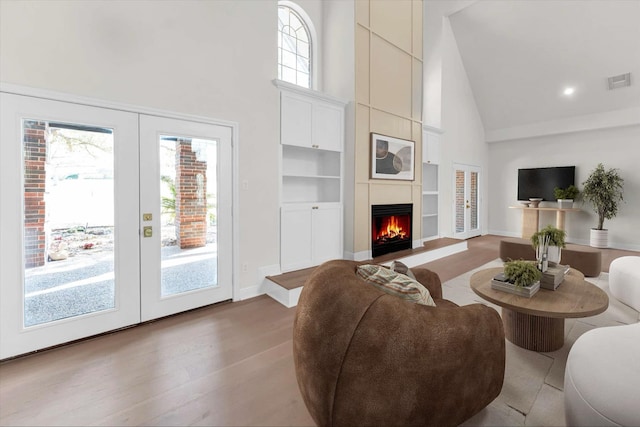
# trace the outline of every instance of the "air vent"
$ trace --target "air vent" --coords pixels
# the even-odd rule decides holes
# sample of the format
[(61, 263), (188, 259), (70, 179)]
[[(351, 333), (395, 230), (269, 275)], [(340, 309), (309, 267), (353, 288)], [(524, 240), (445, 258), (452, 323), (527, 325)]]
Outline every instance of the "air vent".
[(617, 76), (609, 77), (608, 80), (608, 84), (609, 90), (611, 90), (631, 85), (631, 73), (622, 74)]

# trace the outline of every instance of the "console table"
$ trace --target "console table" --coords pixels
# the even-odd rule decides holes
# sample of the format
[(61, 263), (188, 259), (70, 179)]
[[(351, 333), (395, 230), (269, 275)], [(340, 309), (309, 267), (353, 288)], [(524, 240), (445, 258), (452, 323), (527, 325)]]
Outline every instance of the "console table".
[(576, 212), (582, 210), (578, 208), (573, 208), (563, 209), (552, 207), (540, 207), (510, 206), (511, 209), (519, 209), (523, 210), (522, 219), (522, 238), (529, 239), (539, 228), (539, 215), (540, 211), (556, 211), (556, 228), (564, 230), (565, 226), (565, 212)]

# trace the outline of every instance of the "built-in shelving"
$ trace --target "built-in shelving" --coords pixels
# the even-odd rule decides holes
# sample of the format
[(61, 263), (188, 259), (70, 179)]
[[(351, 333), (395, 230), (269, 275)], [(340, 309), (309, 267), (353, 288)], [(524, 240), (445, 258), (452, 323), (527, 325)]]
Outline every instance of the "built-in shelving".
[(422, 213), (421, 219), (422, 235), (422, 241), (434, 239), (439, 237), (439, 225), (438, 221), (439, 203), (439, 186), (438, 177), (440, 158), (440, 144), (443, 130), (423, 125), (422, 140)]
[(422, 168), (422, 238), (426, 240), (438, 237), (438, 200), (439, 196), (438, 189), (438, 165), (431, 163), (423, 163)]
[(330, 259), (342, 257), (342, 187), (344, 124), (344, 109), (345, 103), (315, 91), (296, 87), (282, 82), (275, 82), (281, 91), (281, 234), (280, 267), (283, 272), (309, 267)]
[(311, 202), (324, 203), (341, 201), (341, 152), (294, 146), (282, 145), (282, 203), (302, 203)]

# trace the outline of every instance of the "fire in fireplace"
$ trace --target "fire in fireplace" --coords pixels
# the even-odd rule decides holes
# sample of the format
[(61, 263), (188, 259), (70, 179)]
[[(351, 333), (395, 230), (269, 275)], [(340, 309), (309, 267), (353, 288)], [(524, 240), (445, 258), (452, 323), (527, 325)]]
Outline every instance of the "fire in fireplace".
[(412, 204), (396, 204), (392, 205), (372, 205), (372, 256), (375, 257), (389, 253), (412, 248), (412, 242), (411, 226), (412, 222)]

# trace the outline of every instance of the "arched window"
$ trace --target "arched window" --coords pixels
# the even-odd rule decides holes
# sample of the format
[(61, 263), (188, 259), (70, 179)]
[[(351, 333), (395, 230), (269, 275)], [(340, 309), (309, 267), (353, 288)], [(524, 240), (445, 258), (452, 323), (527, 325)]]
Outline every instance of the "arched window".
[(278, 8), (278, 79), (285, 81), (307, 88), (312, 88), (312, 43), (311, 34), (307, 25), (299, 13), (289, 6), (280, 4)]

